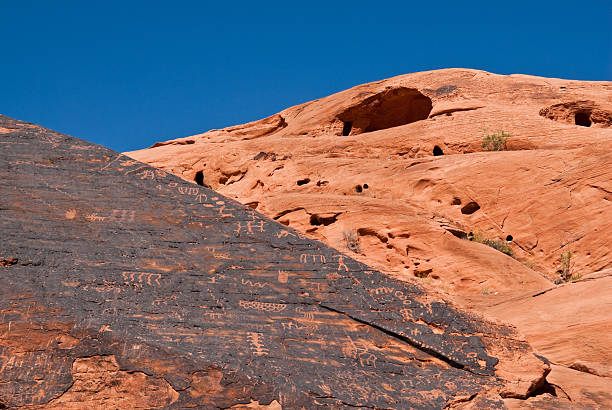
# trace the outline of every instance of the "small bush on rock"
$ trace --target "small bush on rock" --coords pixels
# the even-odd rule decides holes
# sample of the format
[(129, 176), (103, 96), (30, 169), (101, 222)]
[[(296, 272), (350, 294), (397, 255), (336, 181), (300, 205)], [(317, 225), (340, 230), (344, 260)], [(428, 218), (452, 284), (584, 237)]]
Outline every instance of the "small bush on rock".
[(500, 239), (491, 239), (487, 238), (481, 233), (476, 232), (471, 235), (467, 236), (470, 241), (478, 242), (493, 248), (509, 256), (514, 258), (513, 252), (510, 246), (507, 242)]
[(343, 231), (343, 237), (347, 248), (352, 251), (357, 253), (360, 252), (359, 237), (359, 233), (355, 230), (351, 230), (347, 231)]
[(511, 135), (501, 130), (496, 133), (485, 135), (482, 142), (482, 147), (488, 151), (501, 151), (506, 149), (507, 140)]
[(573, 273), (573, 265), (571, 261), (572, 253), (568, 249), (568, 251), (560, 254), (560, 261), (561, 267), (558, 271), (560, 278), (554, 283), (558, 284), (564, 282), (575, 281), (580, 279), (582, 275)]

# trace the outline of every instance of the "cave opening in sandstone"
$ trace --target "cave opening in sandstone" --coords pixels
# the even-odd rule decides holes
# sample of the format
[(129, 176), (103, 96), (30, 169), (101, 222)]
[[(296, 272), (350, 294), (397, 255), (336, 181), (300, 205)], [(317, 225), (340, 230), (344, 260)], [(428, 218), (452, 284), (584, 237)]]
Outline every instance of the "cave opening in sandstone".
[(311, 181), (310, 180), (309, 178), (305, 178), (297, 181), (297, 185), (300, 186), (307, 184)]
[(326, 217), (315, 214), (313, 214), (310, 218), (310, 224), (313, 226), (322, 226), (320, 225), (326, 226), (330, 225), (336, 222), (337, 218), (337, 215), (329, 216)]
[(403, 87), (397, 87), (383, 91), (365, 98), (354, 105), (347, 108), (336, 117), (343, 122), (342, 135), (354, 135), (396, 127), (427, 119), (433, 107), (431, 99), (423, 94), (418, 89)]
[(349, 136), (352, 129), (353, 125), (351, 121), (345, 121), (343, 127), (342, 135), (345, 136)]
[(440, 147), (436, 145), (433, 150), (433, 155), (436, 156), (440, 156), (444, 155), (443, 151)]
[(363, 189), (368, 189), (369, 187), (367, 183), (364, 183), (363, 185)]
[(590, 127), (592, 123), (589, 114), (584, 112), (577, 112), (574, 118), (576, 126), (577, 125), (586, 127)]
[(480, 207), (476, 202), (472, 201), (461, 208), (461, 213), (466, 215), (470, 215), (480, 209)]
[(194, 179), (197, 184), (201, 186), (204, 186), (204, 180), (203, 171), (198, 171), (197, 173), (196, 171), (195, 177)]
[(355, 191), (358, 193), (362, 193), (363, 189), (364, 188), (360, 185), (356, 185), (358, 186), (355, 186)]

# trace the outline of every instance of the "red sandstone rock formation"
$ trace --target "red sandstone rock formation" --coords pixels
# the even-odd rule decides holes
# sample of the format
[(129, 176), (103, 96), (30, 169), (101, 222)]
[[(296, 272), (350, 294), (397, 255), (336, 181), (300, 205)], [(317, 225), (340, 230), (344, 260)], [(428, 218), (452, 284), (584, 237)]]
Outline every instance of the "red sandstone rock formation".
[(342, 408), (346, 407), (399, 408), (502, 407), (505, 402), (527, 404), (545, 398), (550, 405), (569, 404), (567, 397), (544, 397), (544, 392), (558, 389), (545, 380), (551, 366), (511, 327), (465, 312), (419, 285), (391, 278), (337, 250), (306, 237), (218, 193), (99, 146), (0, 115), (0, 193), (0, 223), (2, 238), (0, 253), (0, 407), (59, 408)]
[[(612, 216), (612, 84), (514, 75), (502, 76), (475, 70), (449, 69), (400, 76), (360, 86), (318, 100), (295, 106), (263, 120), (160, 143), (128, 155), (191, 181), (207, 185), (312, 238), (339, 249), (399, 280), (419, 283), (452, 298), (464, 306), (515, 324), (554, 365), (551, 379), (572, 399), (583, 405), (607, 406), (612, 402), (609, 389), (602, 388), (609, 377), (612, 317), (610, 284)], [(501, 151), (489, 151), (482, 145), (486, 135), (509, 135)], [(563, 267), (561, 256), (571, 252), (567, 273), (573, 281), (556, 287)], [(465, 240), (471, 233), (482, 241), (512, 252), (513, 258), (479, 242)]]

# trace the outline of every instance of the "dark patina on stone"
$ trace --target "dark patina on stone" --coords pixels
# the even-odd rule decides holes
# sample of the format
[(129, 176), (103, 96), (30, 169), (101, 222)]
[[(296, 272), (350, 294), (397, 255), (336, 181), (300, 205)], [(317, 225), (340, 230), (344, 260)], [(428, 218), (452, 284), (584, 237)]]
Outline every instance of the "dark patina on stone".
[(367, 406), (379, 408), (438, 408), (497, 388), (504, 382), (494, 374), (499, 359), (488, 351), (480, 334), (492, 338), (511, 335), (510, 329), (477, 320), (439, 300), (432, 302), (420, 288), (392, 279), (319, 242), (301, 237), (297, 232), (207, 188), (189, 183), (105, 148), (36, 126), (0, 116), (0, 184), (1, 274), (0, 303), (0, 406), (73, 405), (95, 398), (98, 404), (113, 405), (113, 390), (102, 383), (96, 392), (80, 382), (107, 372), (120, 383), (140, 383), (145, 407), (226, 407), (251, 403), (292, 408)]

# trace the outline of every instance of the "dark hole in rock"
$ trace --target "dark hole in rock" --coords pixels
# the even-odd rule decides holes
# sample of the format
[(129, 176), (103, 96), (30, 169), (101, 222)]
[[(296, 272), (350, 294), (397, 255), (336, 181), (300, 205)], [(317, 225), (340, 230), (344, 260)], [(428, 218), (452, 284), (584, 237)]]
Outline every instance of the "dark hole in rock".
[(468, 235), (463, 231), (458, 229), (450, 228), (447, 227), (446, 230), (454, 236), (461, 239), (467, 239), (468, 237)]
[(565, 122), (586, 127), (596, 126), (603, 127), (612, 127), (612, 111), (607, 111), (601, 108), (594, 101), (584, 100), (578, 101), (566, 102), (552, 105), (541, 109), (539, 115), (552, 120)]
[(513, 241), (513, 236), (511, 235), (507, 235), (506, 237), (506, 241), (509, 242)]
[(338, 119), (344, 122), (342, 135), (348, 135), (347, 128), (352, 135), (391, 128), (427, 119), (432, 109), (432, 100), (416, 89), (403, 87), (393, 88), (389, 89), (364, 99), (338, 115)]
[(357, 193), (361, 193), (363, 190), (363, 189), (361, 185), (357, 185), (355, 188), (355, 190)]
[(345, 121), (343, 127), (342, 135), (345, 136), (351, 135), (350, 134), (353, 125), (351, 121)]
[(415, 268), (414, 273), (415, 276), (421, 278), (425, 278), (429, 276), (429, 274), (434, 270), (431, 268)]
[(314, 226), (318, 226), (322, 225), (327, 226), (336, 222), (337, 218), (337, 215), (329, 216), (326, 217), (315, 214), (312, 214), (310, 218), (310, 224)]
[(589, 114), (584, 112), (577, 112), (575, 115), (575, 124), (577, 125), (586, 127), (590, 127), (592, 123)]
[(197, 171), (194, 179), (197, 184), (201, 186), (204, 186), (204, 180), (203, 171)]
[(363, 184), (363, 189), (368, 189), (369, 187), (367, 183), (365, 184)]
[(297, 183), (298, 186), (304, 185), (309, 183), (310, 181), (310, 179), (308, 178), (303, 178), (305, 179), (298, 180)]
[(436, 156), (440, 156), (444, 155), (443, 151), (440, 147), (436, 145), (433, 150), (433, 155)]
[(472, 214), (478, 210), (480, 209), (480, 207), (476, 202), (472, 201), (461, 208), (461, 213), (464, 214), (468, 215)]
[(455, 205), (456, 206), (461, 205), (462, 202), (460, 198), (456, 197), (454, 197), (451, 203), (451, 205)]

